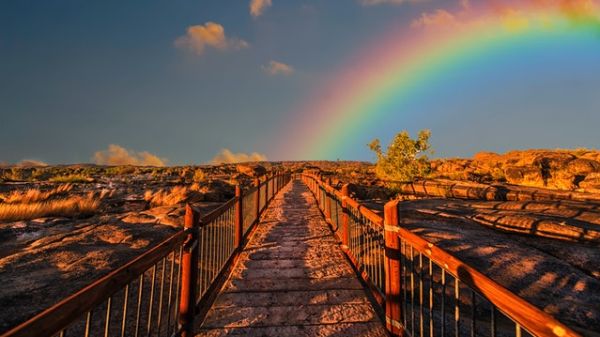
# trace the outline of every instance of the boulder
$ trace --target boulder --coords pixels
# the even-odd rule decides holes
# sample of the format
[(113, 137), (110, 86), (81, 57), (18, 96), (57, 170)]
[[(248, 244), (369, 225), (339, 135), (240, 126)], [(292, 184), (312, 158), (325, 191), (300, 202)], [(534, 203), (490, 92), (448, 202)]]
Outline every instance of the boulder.
[(537, 187), (545, 187), (545, 181), (542, 172), (539, 168), (533, 167), (520, 167), (510, 166), (505, 169), (505, 175), (506, 179), (509, 184), (521, 185)]
[(259, 177), (265, 175), (267, 172), (266, 168), (260, 165), (256, 164), (237, 164), (236, 167), (237, 172), (251, 177)]
[(570, 172), (574, 175), (585, 175), (596, 172), (600, 172), (600, 163), (594, 160), (578, 158), (571, 161), (566, 165), (566, 170)]
[(590, 174), (586, 176), (584, 180), (579, 183), (579, 188), (585, 191), (586, 192), (596, 193), (600, 193), (600, 172), (596, 172)]

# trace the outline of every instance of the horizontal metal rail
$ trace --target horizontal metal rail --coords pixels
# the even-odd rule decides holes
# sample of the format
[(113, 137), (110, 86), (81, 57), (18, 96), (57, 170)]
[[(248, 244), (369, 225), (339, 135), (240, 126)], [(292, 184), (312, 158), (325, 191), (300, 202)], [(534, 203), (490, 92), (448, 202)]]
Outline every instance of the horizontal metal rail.
[(255, 181), (255, 185), (244, 194), (240, 187), (236, 186), (236, 196), (204, 216), (194, 207), (187, 205), (183, 229), (139, 256), (23, 323), (1, 334), (0, 337), (83, 336), (192, 336), (195, 317), (197, 313), (205, 309), (202, 305), (209, 306), (227, 271), (231, 269), (245, 243), (244, 238), (258, 222), (261, 214), (275, 196), (291, 179), (290, 174), (278, 173)]
[(326, 219), (331, 225), (350, 259), (372, 291), (377, 301), (385, 312), (387, 329), (394, 336), (521, 336), (525, 335), (540, 336), (579, 336), (579, 334), (554, 318), (454, 256), (414, 233), (399, 226), (398, 200), (386, 204), (383, 218), (349, 197), (347, 184), (339, 192), (316, 175), (303, 173), (300, 177), (313, 193)]

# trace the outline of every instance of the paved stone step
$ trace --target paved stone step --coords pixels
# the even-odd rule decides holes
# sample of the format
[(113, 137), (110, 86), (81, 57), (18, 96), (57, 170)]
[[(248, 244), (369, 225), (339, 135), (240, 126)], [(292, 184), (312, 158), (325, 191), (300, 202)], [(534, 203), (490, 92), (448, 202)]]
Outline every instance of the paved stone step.
[(268, 260), (279, 259), (283, 260), (294, 259), (304, 259), (309, 260), (318, 259), (344, 261), (345, 257), (341, 251), (332, 251), (330, 247), (322, 247), (309, 247), (302, 251), (291, 249), (286, 249), (289, 247), (276, 247), (260, 248), (246, 254), (251, 260)]
[(280, 290), (317, 290), (340, 289), (363, 289), (362, 285), (354, 275), (342, 278), (333, 278), (320, 280), (316, 279), (298, 278), (292, 278), (283, 280), (273, 279), (233, 279), (228, 281), (223, 292), (248, 292)]
[(346, 267), (351, 269), (351, 267), (345, 264), (340, 264), (339, 260), (330, 259), (326, 260), (315, 260), (293, 259), (278, 259), (274, 260), (246, 260), (241, 262), (239, 267), (244, 269), (261, 268), (276, 268), (280, 269), (289, 268), (302, 268), (313, 269), (328, 268), (331, 266), (335, 266)]
[[(348, 265), (341, 265), (331, 265), (327, 267), (315, 268), (308, 268), (304, 267), (296, 268), (285, 268), (281, 269), (277, 268), (262, 268), (240, 269), (236, 269), (233, 274), (232, 278), (253, 280), (254, 279), (273, 278), (278, 279), (297, 278), (316, 279), (338, 277), (351, 277), (355, 276), (353, 271)], [(269, 261), (276, 261), (274, 260), (266, 260)]]
[(227, 307), (252, 307), (261, 306), (265, 307), (276, 306), (312, 305), (323, 304), (347, 304), (351, 303), (368, 304), (369, 302), (365, 296), (364, 290), (346, 290), (334, 289), (336, 290), (314, 291), (285, 291), (273, 292), (253, 293), (251, 297), (246, 293), (223, 293), (214, 304), (212, 308)]
[(237, 328), (205, 329), (201, 330), (199, 336), (215, 337), (232, 336), (265, 337), (282, 337), (286, 336), (295, 337), (333, 337), (352, 336), (375, 337), (386, 337), (387, 335), (379, 322), (368, 322), (364, 323), (345, 323), (322, 325), (278, 326), (274, 327), (251, 327)]
[(203, 328), (244, 327), (272, 326), (287, 325), (307, 325), (361, 322), (378, 321), (370, 303), (350, 303), (345, 304), (305, 305), (281, 306), (257, 307), (240, 307), (233, 310), (230, 308), (214, 308), (210, 311)]
[(198, 336), (386, 336), (386, 332), (367, 297), (366, 292), (340, 248), (337, 240), (322, 217), (313, 197), (303, 184), (296, 181), (286, 187), (271, 203), (239, 258), (238, 263), (203, 322), (197, 328)]

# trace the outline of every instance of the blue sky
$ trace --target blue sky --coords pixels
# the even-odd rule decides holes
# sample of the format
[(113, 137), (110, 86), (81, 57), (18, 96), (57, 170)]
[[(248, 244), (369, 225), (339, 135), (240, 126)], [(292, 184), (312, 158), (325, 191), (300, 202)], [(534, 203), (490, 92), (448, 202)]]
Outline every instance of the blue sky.
[[(94, 153), (114, 144), (136, 151), (148, 151), (174, 164), (205, 163), (224, 147), (235, 152), (259, 152), (271, 159), (311, 159), (307, 158), (277, 158), (282, 154), (268, 153), (279, 126), (287, 120), (299, 104), (310, 99), (311, 90), (371, 41), (384, 34), (391, 25), (406, 21), (407, 25), (419, 14), (455, 2), (446, 0), (366, 6), (355, 0), (273, 1), (258, 18), (250, 14), (249, 1), (197, 0), (154, 1), (3, 0), (0, 4), (0, 162), (17, 162), (24, 159), (36, 159), (51, 163), (92, 162)], [(531, 82), (521, 81), (517, 87), (508, 73), (488, 74), (498, 78), (503, 90), (486, 82), (480, 85), (478, 76), (471, 78), (472, 101), (463, 107), (464, 100), (448, 99), (444, 105), (424, 100), (419, 109), (429, 109), (429, 115), (386, 122), (379, 137), (384, 140), (402, 129), (432, 128), (433, 144), (438, 156), (469, 156), (480, 150), (502, 151), (512, 148), (543, 147), (595, 147), (599, 144), (600, 100), (596, 92), (600, 85), (600, 60), (593, 56), (583, 64), (570, 64), (551, 74), (533, 67)], [(205, 46), (201, 53), (176, 43), (191, 26), (202, 25), (213, 22), (223, 27), (226, 39), (224, 47)], [(340, 152), (343, 159), (372, 159), (366, 146), (355, 149)], [(291, 73), (270, 74), (268, 70), (271, 60), (288, 65)], [(485, 137), (497, 128), (513, 129), (504, 137)], [(556, 61), (559, 65), (570, 54), (556, 53)], [(436, 111), (456, 110), (456, 116)], [(501, 95), (504, 105), (492, 104)], [(359, 140), (373, 135), (359, 135)]]

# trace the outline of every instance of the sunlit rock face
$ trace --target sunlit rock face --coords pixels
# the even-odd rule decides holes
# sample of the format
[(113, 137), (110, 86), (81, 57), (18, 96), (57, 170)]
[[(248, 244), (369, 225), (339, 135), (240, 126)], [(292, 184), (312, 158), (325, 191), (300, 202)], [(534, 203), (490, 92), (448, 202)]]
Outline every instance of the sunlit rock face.
[(499, 154), (487, 152), (478, 153), (471, 159), (448, 159), (437, 160), (432, 163), (433, 177), (489, 183), (504, 182), (511, 184), (536, 187), (542, 187), (563, 190), (574, 190), (594, 192), (598, 192), (600, 185), (597, 178), (600, 171), (600, 151), (584, 150), (527, 150), (525, 151), (512, 151), (505, 154)]

